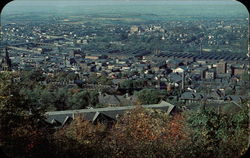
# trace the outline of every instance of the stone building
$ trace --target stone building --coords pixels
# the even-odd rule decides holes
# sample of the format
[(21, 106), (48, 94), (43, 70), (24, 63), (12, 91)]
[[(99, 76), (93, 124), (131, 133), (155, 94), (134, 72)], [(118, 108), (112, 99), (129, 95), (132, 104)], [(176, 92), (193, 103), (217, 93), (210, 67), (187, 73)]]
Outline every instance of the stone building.
[(0, 66), (3, 72), (4, 71), (11, 71), (12, 67), (11, 60), (9, 57), (9, 53), (7, 48), (5, 48), (5, 56), (2, 58)]

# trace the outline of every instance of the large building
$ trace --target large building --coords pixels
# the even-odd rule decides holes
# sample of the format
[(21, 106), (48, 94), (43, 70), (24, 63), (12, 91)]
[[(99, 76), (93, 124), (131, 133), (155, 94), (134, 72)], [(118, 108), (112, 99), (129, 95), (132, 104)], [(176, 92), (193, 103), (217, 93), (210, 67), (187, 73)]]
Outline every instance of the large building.
[[(73, 110), (59, 111), (47, 112), (46, 114), (47, 118), (46, 121), (54, 127), (58, 128), (62, 127), (66, 124), (71, 122), (77, 116), (81, 116), (86, 120), (91, 121), (89, 122), (95, 123), (99, 122), (107, 124), (111, 123), (117, 120), (118, 117), (122, 116), (125, 112), (134, 108), (136, 107), (134, 106), (123, 106), (121, 107), (108, 107), (104, 108), (88, 109)], [(159, 104), (143, 105), (141, 105), (142, 107), (152, 109), (156, 109), (164, 111), (169, 115), (173, 113), (175, 110), (175, 106), (167, 102), (163, 101), (162, 100)]]
[(241, 75), (245, 72), (244, 68), (238, 67), (232, 67), (232, 74), (235, 75)]
[(137, 26), (132, 26), (130, 30), (131, 33), (134, 33), (139, 31), (139, 27)]
[(220, 61), (217, 65), (217, 66), (216, 70), (217, 74), (223, 74), (227, 73), (227, 63), (224, 61)]

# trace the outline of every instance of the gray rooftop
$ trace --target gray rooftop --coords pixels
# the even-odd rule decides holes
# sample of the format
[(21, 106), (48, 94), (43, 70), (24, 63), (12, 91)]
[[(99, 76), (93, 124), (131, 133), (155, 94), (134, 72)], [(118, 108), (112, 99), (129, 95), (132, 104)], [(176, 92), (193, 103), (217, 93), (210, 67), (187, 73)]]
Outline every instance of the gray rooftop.
[[(137, 106), (125, 106), (121, 107), (108, 107), (104, 108), (88, 109), (73, 110), (57, 111), (46, 112), (47, 119), (46, 121), (51, 123), (57, 121), (63, 124), (64, 121), (65, 123), (65, 119), (68, 119), (68, 117), (74, 118), (74, 115), (77, 114), (82, 114), (85, 119), (90, 121), (94, 121), (94, 119), (97, 115), (98, 114), (102, 114), (106, 116), (115, 120), (116, 120), (117, 116), (119, 115), (119, 116), (123, 114), (125, 112), (136, 107)], [(140, 105), (145, 108), (157, 109), (162, 110), (167, 112), (167, 114), (170, 114), (172, 110), (173, 110), (175, 106), (171, 104), (164, 101), (160, 102), (162, 103), (157, 104), (145, 105)]]

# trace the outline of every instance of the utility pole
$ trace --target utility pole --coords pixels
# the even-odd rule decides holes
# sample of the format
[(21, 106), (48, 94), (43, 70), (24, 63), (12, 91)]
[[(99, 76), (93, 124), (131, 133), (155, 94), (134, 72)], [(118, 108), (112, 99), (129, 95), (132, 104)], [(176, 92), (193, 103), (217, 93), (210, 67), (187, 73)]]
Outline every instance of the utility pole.
[(182, 74), (182, 88), (181, 86), (182, 91), (184, 91), (185, 85), (185, 70)]

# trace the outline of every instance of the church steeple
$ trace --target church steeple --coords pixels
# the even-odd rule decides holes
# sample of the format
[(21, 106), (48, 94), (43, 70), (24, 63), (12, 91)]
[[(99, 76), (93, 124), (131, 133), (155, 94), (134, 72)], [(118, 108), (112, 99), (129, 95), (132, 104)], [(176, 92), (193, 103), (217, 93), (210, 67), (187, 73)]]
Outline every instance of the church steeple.
[(7, 47), (5, 49), (5, 55), (6, 59), (9, 58), (9, 53)]
[(1, 66), (4, 72), (5, 71), (11, 71), (11, 67), (12, 67), (11, 63), (11, 59), (9, 57), (9, 53), (7, 47), (5, 49), (5, 55), (3, 59), (2, 60)]

